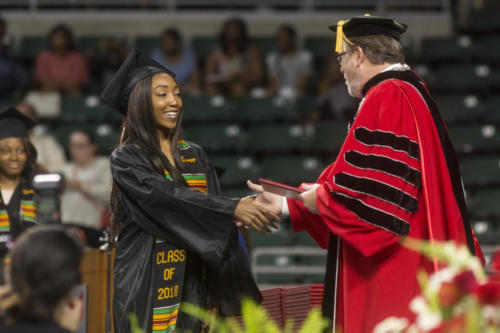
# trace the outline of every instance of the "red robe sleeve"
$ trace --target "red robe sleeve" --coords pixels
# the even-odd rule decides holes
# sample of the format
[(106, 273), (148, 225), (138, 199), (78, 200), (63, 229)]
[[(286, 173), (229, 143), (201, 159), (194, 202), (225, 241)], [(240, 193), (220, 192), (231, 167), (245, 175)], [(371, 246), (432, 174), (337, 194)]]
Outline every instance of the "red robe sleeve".
[(318, 180), (317, 204), (320, 214), (316, 215), (306, 212), (301, 203), (288, 201), (294, 230), (306, 229), (323, 247), (325, 234), (333, 233), (365, 255), (370, 256), (397, 243), (400, 235), (406, 235), (410, 232), (412, 215), (418, 210), (421, 184), (419, 157), (419, 148), (414, 120), (408, 103), (399, 87), (388, 81), (377, 86), (361, 103), (357, 116), (335, 163), (325, 170)]

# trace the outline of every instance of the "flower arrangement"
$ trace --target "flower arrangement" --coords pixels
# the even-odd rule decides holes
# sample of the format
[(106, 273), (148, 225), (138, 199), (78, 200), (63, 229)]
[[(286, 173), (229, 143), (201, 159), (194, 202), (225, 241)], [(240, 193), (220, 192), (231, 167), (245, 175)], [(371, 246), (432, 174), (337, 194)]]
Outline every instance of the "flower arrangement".
[(457, 246), (454, 242), (432, 243), (410, 239), (406, 239), (403, 244), (412, 249), (419, 251), (432, 260), (436, 260), (445, 267), (430, 275), (425, 272), (420, 272), (418, 278), (421, 289), (421, 294), (415, 297), (409, 304), (411, 311), (417, 315), (414, 323), (410, 323), (408, 319), (391, 317), (378, 324), (374, 329), (374, 333), (421, 333), (425, 332), (436, 333), (500, 333), (500, 250), (493, 255), (491, 266), (491, 275), (487, 277), (478, 258), (470, 254), (466, 246)]

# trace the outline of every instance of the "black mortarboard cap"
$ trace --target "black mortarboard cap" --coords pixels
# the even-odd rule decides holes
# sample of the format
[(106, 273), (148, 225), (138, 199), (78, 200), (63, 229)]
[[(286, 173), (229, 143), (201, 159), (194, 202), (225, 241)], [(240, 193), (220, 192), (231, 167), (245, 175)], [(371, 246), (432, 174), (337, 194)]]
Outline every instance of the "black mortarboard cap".
[(175, 74), (158, 63), (146, 54), (135, 48), (133, 48), (128, 55), (118, 70), (112, 78), (100, 96), (101, 101), (125, 115), (127, 111), (127, 106), (129, 97), (132, 91), (138, 82), (157, 73), (164, 72), (175, 78)]
[(34, 127), (36, 123), (34, 120), (20, 112), (20, 111), (13, 107), (8, 107), (10, 108), (5, 109), (0, 112), (0, 139), (8, 138), (12, 137), (23, 138), (28, 137), (28, 130)]
[(406, 32), (407, 26), (390, 18), (365, 15), (356, 17), (346, 20), (342, 20), (335, 24), (330, 25), (329, 29), (337, 32), (336, 43), (336, 47), (335, 51), (338, 53), (343, 52), (343, 41), (345, 40), (350, 43), (349, 38), (372, 35), (385, 35), (399, 40), (402, 33)]

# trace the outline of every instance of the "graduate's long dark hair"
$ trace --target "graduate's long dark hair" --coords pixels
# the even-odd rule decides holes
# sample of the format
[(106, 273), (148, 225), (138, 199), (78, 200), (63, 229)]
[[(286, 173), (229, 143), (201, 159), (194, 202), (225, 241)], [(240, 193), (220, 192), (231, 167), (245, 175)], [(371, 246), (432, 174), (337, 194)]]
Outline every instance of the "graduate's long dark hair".
[(29, 138), (21, 138), (27, 157), (26, 162), (23, 170), (21, 174), (21, 178), (26, 181), (30, 182), (36, 174), (42, 171), (40, 167), (37, 162), (37, 151), (35, 147)]
[[(158, 127), (155, 120), (153, 112), (152, 93), (152, 75), (138, 82), (130, 95), (127, 110), (126, 122), (121, 145), (128, 144), (133, 144), (138, 146), (151, 161), (157, 172), (164, 176), (164, 170), (167, 170), (173, 179), (179, 184), (183, 186), (188, 186), (182, 175), (183, 163), (180, 156), (180, 152), (177, 143), (182, 137), (182, 118), (183, 114), (181, 109), (176, 126), (171, 136), (171, 147), (176, 166), (172, 165), (166, 156), (162, 153), (158, 136)], [(119, 214), (118, 207), (118, 200), (117, 185), (113, 182), (110, 202), (112, 213), (111, 223), (113, 231), (118, 232), (118, 226), (116, 223), (116, 218)]]

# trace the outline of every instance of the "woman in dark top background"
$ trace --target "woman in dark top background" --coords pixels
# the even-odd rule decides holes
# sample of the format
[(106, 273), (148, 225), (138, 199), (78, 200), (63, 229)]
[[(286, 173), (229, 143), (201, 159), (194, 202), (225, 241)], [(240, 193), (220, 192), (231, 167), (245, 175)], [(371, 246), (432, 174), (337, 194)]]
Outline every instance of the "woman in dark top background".
[(222, 315), (239, 315), (241, 299), (246, 296), (260, 302), (262, 298), (252, 276), (236, 226), (238, 222), (260, 231), (269, 231), (276, 217), (268, 211), (253, 205), (253, 197), (236, 200), (220, 196), (220, 187), (214, 170), (202, 148), (194, 143), (182, 139), (182, 100), (174, 74), (141, 52), (133, 49), (100, 97), (104, 102), (122, 113), (126, 118), (126, 126), (123, 133), (123, 142), (111, 155), (111, 168), (114, 184), (111, 201), (114, 216), (113, 223), (119, 230), (114, 268), (114, 311), (115, 329), (121, 333), (130, 332), (128, 317), (130, 313), (136, 314), (141, 328), (146, 332), (169, 332), (175, 328), (200, 332), (202, 327), (200, 322), (182, 312), (181, 302), (188, 302), (216, 311)]

